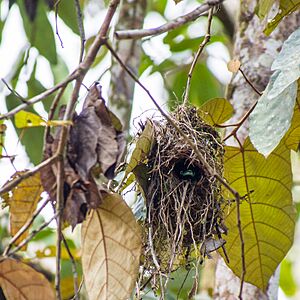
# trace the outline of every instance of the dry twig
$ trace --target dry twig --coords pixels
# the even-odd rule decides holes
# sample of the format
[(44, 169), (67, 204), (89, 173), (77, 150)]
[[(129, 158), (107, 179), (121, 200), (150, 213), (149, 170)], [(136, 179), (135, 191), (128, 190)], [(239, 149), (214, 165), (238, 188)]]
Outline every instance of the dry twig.
[(205, 3), (204, 3), (191, 12), (185, 15), (179, 17), (161, 26), (155, 28), (147, 29), (137, 29), (120, 31), (116, 31), (115, 34), (116, 38), (121, 39), (137, 39), (149, 36), (153, 36), (168, 32), (177, 28), (187, 23), (195, 20), (208, 11), (212, 8), (222, 3), (225, 0), (209, 0)]
[(188, 101), (189, 94), (191, 83), (192, 75), (197, 62), (206, 45), (210, 40), (211, 34), (211, 28), (213, 13), (213, 9), (211, 9), (209, 10), (208, 19), (207, 31), (204, 38), (204, 39), (200, 45), (198, 50), (194, 58), (189, 71), (187, 80), (186, 87), (184, 95), (183, 105), (187, 105)]

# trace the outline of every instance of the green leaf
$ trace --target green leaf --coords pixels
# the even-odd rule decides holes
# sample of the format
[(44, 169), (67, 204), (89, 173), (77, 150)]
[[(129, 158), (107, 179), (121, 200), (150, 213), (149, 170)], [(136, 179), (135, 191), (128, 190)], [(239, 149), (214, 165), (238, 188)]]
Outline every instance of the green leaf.
[(271, 33), (278, 25), (284, 17), (297, 10), (300, 6), (300, 0), (280, 0), (279, 12), (278, 13), (272, 20), (268, 22), (268, 24), (263, 32), (267, 35), (271, 34)]
[(300, 59), (299, 55), (300, 49), (300, 28), (293, 32), (283, 44), (282, 48), (280, 52), (272, 64), (272, 70), (283, 70), (292, 68), (294, 69), (298, 69), (299, 71)]
[(289, 261), (286, 259), (281, 263), (280, 270), (280, 275), (279, 284), (281, 288), (287, 296), (291, 297), (294, 296), (297, 290), (297, 286), (295, 281), (294, 278), (292, 270), (293, 266), (293, 264)]
[(221, 124), (228, 120), (232, 117), (234, 110), (232, 106), (228, 100), (224, 98), (214, 98), (204, 103), (198, 110), (198, 115), (207, 123), (213, 126), (218, 125), (216, 124)]
[(154, 130), (152, 122), (149, 120), (147, 120), (145, 127), (141, 134), (136, 142), (136, 146), (133, 152), (125, 171), (125, 179), (136, 167), (136, 166), (145, 160), (151, 148), (153, 142), (153, 138)]
[[(208, 100), (212, 98), (219, 97), (222, 92), (222, 88), (221, 85), (211, 72), (209, 70), (206, 65), (202, 63), (198, 63), (194, 69), (193, 76), (191, 82), (191, 87), (189, 95), (189, 101), (192, 105), (196, 106), (200, 106)], [(166, 81), (168, 82), (170, 88), (169, 89), (170, 94), (169, 99), (170, 99), (168, 104), (171, 109), (177, 106), (179, 101), (181, 103), (184, 92), (186, 86), (186, 82), (189, 69), (189, 66), (185, 66), (184, 68), (181, 67), (179, 71), (172, 74), (166, 77)], [(174, 93), (175, 95), (177, 99), (174, 99)]]
[[(33, 164), (38, 164), (41, 160), (42, 151), (43, 147), (43, 128), (39, 127), (36, 127), (28, 129), (19, 129), (15, 127), (17, 133), (20, 139), (21, 143), (25, 146), (26, 152), (30, 159)], [(12, 110), (14, 108), (20, 104), (20, 101), (15, 95), (11, 94), (6, 97), (6, 103), (8, 111)], [(34, 112), (33, 108), (32, 107), (28, 107), (28, 111), (33, 112)]]
[(79, 35), (79, 30), (77, 20), (77, 16), (75, 4), (75, 1), (63, 0), (62, 0), (58, 2), (58, 14), (59, 16), (64, 22), (75, 34)]
[(259, 3), (258, 9), (258, 13), (257, 13), (260, 19), (264, 19), (269, 12), (271, 8), (275, 1), (273, 0), (260, 0)]
[(36, 47), (41, 55), (48, 59), (51, 64), (57, 64), (57, 57), (55, 40), (53, 31), (50, 23), (48, 19), (46, 11), (47, 9), (44, 1), (38, 1), (38, 5), (37, 12), (36, 16), (33, 22), (30, 21), (25, 11), (24, 2), (19, 0), (18, 2), (23, 21), (25, 31), (31, 46)]
[(297, 90), (297, 82), (294, 82), (280, 93), (280, 94), (271, 99), (269, 98), (269, 94), (274, 88), (276, 89), (275, 83), (280, 71), (273, 74), (267, 87), (264, 93), (260, 98), (254, 110), (250, 116), (249, 135), (253, 144), (258, 151), (266, 156), (268, 156), (278, 144), (289, 128), (291, 124), (295, 103)]
[(15, 121), (15, 126), (18, 128), (27, 128), (43, 126), (55, 126), (72, 125), (72, 121), (53, 120), (47, 121), (38, 115), (34, 113), (22, 110), (20, 111), (14, 115)]
[[(292, 200), (291, 187), (292, 189), (292, 175), (290, 161), (290, 151), (282, 142), (270, 155), (267, 159), (257, 152), (250, 142), (248, 137), (242, 149), (234, 147), (225, 147), (224, 174), (227, 181), (240, 195), (243, 199), (240, 204), (240, 217), (245, 249), (244, 254), (246, 266), (246, 270), (245, 281), (249, 282), (264, 290), (266, 290), (270, 278), (289, 250), (293, 242), (296, 212)], [(225, 223), (228, 228), (228, 235), (226, 238), (226, 249), (230, 261), (229, 266), (236, 275), (240, 277), (242, 273), (242, 263), (241, 242), (237, 225), (237, 219), (236, 202), (231, 204), (229, 212), (225, 219)]]

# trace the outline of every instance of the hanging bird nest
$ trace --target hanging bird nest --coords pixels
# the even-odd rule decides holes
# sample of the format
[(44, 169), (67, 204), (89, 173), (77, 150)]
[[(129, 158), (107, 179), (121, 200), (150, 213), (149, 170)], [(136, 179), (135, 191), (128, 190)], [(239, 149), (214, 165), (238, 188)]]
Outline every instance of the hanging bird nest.
[[(206, 169), (203, 163), (178, 131), (166, 121), (153, 122), (154, 136), (153, 145), (147, 157), (148, 177), (148, 187), (145, 193), (147, 211), (145, 225), (144, 247), (145, 249), (144, 266), (146, 270), (153, 270), (153, 266), (163, 272), (170, 272), (179, 266), (186, 266), (189, 262), (189, 257), (204, 257), (221, 246), (225, 243), (221, 238), (221, 234), (226, 231), (222, 224), (223, 220), (221, 206), (222, 199), (220, 182)], [(177, 125), (197, 147), (208, 165), (217, 173), (222, 176), (223, 170), (223, 158), (224, 150), (218, 132), (199, 117), (196, 108), (180, 106), (171, 116)]]

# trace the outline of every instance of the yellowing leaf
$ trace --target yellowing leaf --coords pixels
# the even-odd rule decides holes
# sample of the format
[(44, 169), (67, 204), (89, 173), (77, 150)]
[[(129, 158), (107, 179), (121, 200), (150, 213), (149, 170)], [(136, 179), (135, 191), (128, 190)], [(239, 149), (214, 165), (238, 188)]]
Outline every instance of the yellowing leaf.
[[(242, 152), (239, 148), (233, 147), (226, 147), (225, 158), (225, 177), (228, 182), (243, 198), (240, 205), (240, 215), (241, 225), (245, 247), (244, 256), (245, 257), (246, 269), (245, 281), (249, 282), (264, 290), (266, 289), (270, 278), (289, 250), (293, 242), (296, 212), (293, 205), (291, 192), (292, 182), (292, 175), (290, 163), (290, 150), (285, 146), (283, 142), (265, 159), (263, 155), (259, 154), (251, 144), (249, 138), (245, 142)], [(229, 266), (237, 276), (241, 277), (242, 269), (242, 265), (241, 242), (237, 226), (236, 203), (232, 203), (228, 214), (224, 222), (228, 228), (228, 235), (226, 238), (226, 249), (230, 261)]]
[[(40, 196), (43, 190), (40, 179), (39, 173), (36, 174), (28, 178), (23, 180), (18, 186), (13, 189), (6, 199), (6, 204), (8, 204), (10, 213), (10, 227), (11, 235), (14, 236), (25, 223), (31, 218), (32, 214), (36, 209), (38, 203), (40, 199)], [(26, 238), (28, 234), (28, 229), (20, 237), (16, 242), (18, 245), (22, 240)], [(13, 176), (14, 178), (22, 174), (24, 172), (18, 172)]]
[(228, 71), (232, 72), (233, 73), (239, 72), (238, 71), (239, 69), (241, 64), (239, 60), (235, 59), (230, 61), (229, 61), (227, 65)]
[(38, 115), (37, 115), (33, 113), (22, 110), (15, 114), (15, 126), (18, 128), (24, 128), (42, 126), (61, 126), (72, 125), (72, 121), (68, 121), (54, 120), (46, 121)]
[[(55, 257), (56, 255), (56, 246), (52, 245), (40, 250), (36, 251), (36, 257), (38, 258), (42, 258)], [(68, 253), (65, 247), (61, 249), (61, 259), (69, 260), (70, 258)], [(72, 250), (72, 254), (74, 259), (77, 260), (79, 260), (81, 256), (78, 250)]]
[(299, 147), (300, 137), (300, 84), (299, 86), (300, 80), (298, 80), (298, 94), (295, 107), (294, 110), (293, 119), (292, 117), (291, 125), (284, 139), (286, 146), (290, 149), (297, 151), (298, 147)]
[(260, 0), (259, 3), (258, 12), (258, 16), (262, 19), (268, 14), (271, 8), (275, 1), (276, 0)]
[(44, 275), (38, 272), (31, 267), (19, 261), (12, 259), (8, 258), (0, 261), (0, 285), (2, 289), (6, 299), (31, 300), (54, 300), (55, 298), (53, 290), (50, 284), (44, 276)]
[(125, 171), (125, 179), (129, 173), (133, 171), (133, 170), (137, 165), (145, 160), (150, 151), (153, 140), (154, 129), (151, 121), (147, 120), (145, 127), (141, 134), (136, 143), (136, 146), (133, 152), (129, 163)]
[(215, 98), (206, 102), (199, 108), (198, 113), (201, 118), (206, 122), (211, 125), (214, 126), (218, 124), (221, 124), (230, 119), (233, 113), (233, 108), (229, 101), (227, 99), (221, 98)]
[(110, 194), (105, 197), (101, 206), (96, 210), (92, 210), (82, 226), (82, 264), (85, 284), (90, 300), (107, 299), (127, 299), (132, 292), (138, 272), (141, 249), (141, 231), (130, 209), (120, 195), (116, 194)]
[(269, 21), (267, 26), (265, 30), (264, 31), (265, 34), (269, 35), (278, 25), (284, 17), (297, 10), (300, 6), (300, 0), (280, 0), (280, 4), (279, 8), (278, 13), (273, 19)]

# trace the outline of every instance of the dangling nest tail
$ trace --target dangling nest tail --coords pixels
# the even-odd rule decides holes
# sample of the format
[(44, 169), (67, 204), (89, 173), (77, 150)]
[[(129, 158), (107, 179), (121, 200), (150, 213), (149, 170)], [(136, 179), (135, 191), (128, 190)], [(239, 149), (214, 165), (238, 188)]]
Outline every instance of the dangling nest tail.
[[(148, 188), (146, 192), (146, 201), (147, 213), (145, 223), (146, 230), (144, 240), (145, 252), (144, 265), (147, 270), (153, 270), (153, 266), (164, 272), (171, 272), (176, 266), (188, 264), (190, 254), (193, 253), (193, 257), (203, 257), (212, 251), (223, 245), (224, 241), (220, 237), (225, 230), (222, 224), (222, 217), (221, 204), (222, 200), (220, 184), (215, 177), (211, 175), (179, 132), (165, 120), (160, 122), (153, 122), (154, 132), (154, 142), (148, 157), (148, 162), (147, 166), (149, 171)], [(218, 132), (199, 117), (195, 107), (179, 107), (171, 116), (178, 126), (195, 144), (209, 166), (222, 176), (223, 170), (223, 147)]]

